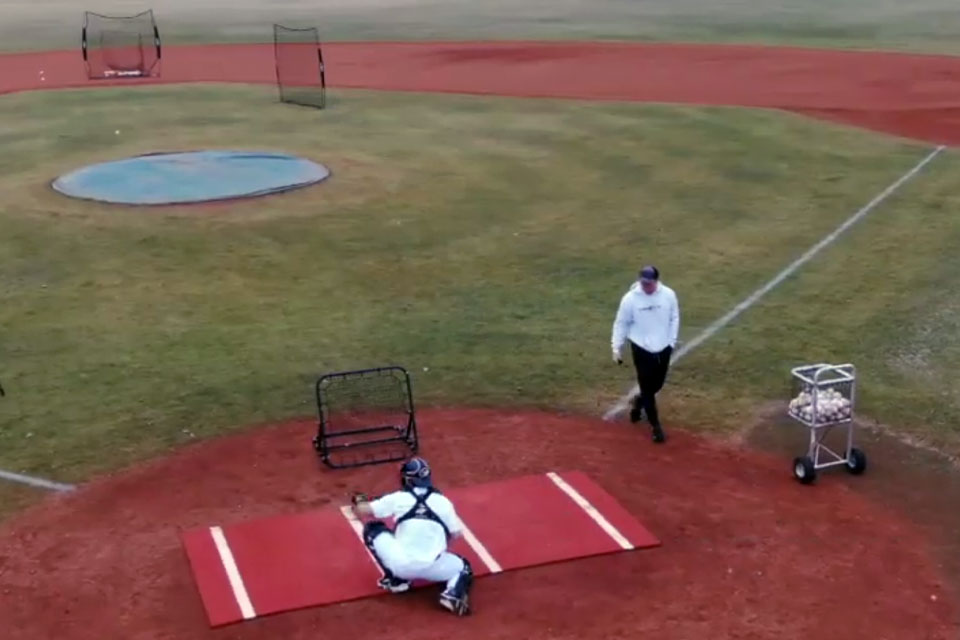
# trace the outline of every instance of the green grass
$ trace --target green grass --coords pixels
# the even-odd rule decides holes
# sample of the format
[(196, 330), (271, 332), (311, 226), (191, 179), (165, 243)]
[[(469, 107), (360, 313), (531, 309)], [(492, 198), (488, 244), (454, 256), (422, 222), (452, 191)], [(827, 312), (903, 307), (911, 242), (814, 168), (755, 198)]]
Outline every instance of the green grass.
[[(266, 42), (272, 38), (271, 24), (319, 26), (324, 40), (522, 39), (597, 39), (660, 41), (740, 42), (960, 53), (960, 17), (955, 0), (769, 0), (491, 0), (480, 2), (461, 0), (335, 0), (322, 3), (294, 0), (267, 3), (236, 0), (228, 11), (221, 5), (172, 1), (155, 9), (165, 43), (206, 42)], [(65, 2), (32, 4), (21, 1), (0, 6), (0, 49), (75, 48), (79, 34), (81, 10)], [(130, 6), (108, 2), (95, 8), (102, 13), (128, 15)]]
[(44, 498), (48, 498), (50, 494), (49, 490), (22, 485), (4, 480), (0, 482), (0, 520), (5, 518), (22, 510)]
[[(956, 382), (960, 359), (960, 289), (957, 285), (960, 257), (954, 248), (960, 243), (960, 194), (955, 181), (960, 162), (955, 154), (939, 158), (923, 175), (905, 187), (814, 262), (786, 282), (715, 341), (689, 357), (675, 384), (705, 390), (698, 395), (698, 423), (708, 425), (717, 418), (726, 423), (748, 414), (749, 402), (726, 406), (723, 397), (770, 397), (774, 380), (783, 380), (782, 394), (789, 394), (783, 366), (817, 362), (852, 362), (859, 368), (859, 409), (863, 417), (874, 420), (956, 455), (960, 450), (960, 394)], [(720, 408), (713, 417), (702, 408)]]
[[(765, 281), (928, 153), (922, 146), (775, 112), (338, 91), (325, 112), (278, 105), (266, 88), (192, 86), (21, 94), (0, 98), (0, 191), (0, 327), (0, 375), (9, 395), (0, 402), (0, 467), (74, 482), (193, 440), (272, 420), (313, 414), (312, 383), (323, 372), (398, 362), (412, 370), (418, 404), (532, 406), (600, 413), (630, 384), (629, 371), (609, 363), (609, 330), (617, 302), (641, 262), (656, 262), (682, 301), (683, 339), (688, 339)], [(955, 157), (939, 163), (802, 272), (677, 367), (663, 399), (670, 422), (716, 431), (734, 430), (761, 402), (785, 399), (789, 366), (820, 359), (852, 361), (863, 367), (865, 412), (956, 449), (959, 399), (950, 384), (957, 363), (956, 296), (949, 293), (957, 269)], [(286, 150), (327, 163), (334, 176), (320, 186), (280, 196), (204, 209), (133, 209), (69, 200), (49, 190), (48, 180), (76, 166), (135, 153), (205, 147)]]

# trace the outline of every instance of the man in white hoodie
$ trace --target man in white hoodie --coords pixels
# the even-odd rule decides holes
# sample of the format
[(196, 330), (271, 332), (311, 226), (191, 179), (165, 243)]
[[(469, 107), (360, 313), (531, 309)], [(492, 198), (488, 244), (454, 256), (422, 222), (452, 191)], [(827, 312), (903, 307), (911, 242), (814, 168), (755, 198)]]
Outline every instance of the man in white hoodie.
[(614, 362), (622, 364), (621, 349), (625, 340), (629, 340), (640, 392), (634, 399), (630, 414), (630, 422), (639, 422), (644, 411), (651, 425), (654, 442), (661, 443), (666, 440), (659, 418), (655, 398), (665, 382), (672, 353), (677, 341), (680, 321), (678, 300), (674, 291), (661, 282), (658, 269), (654, 266), (645, 266), (639, 272), (638, 279), (622, 298), (613, 325), (611, 342)]

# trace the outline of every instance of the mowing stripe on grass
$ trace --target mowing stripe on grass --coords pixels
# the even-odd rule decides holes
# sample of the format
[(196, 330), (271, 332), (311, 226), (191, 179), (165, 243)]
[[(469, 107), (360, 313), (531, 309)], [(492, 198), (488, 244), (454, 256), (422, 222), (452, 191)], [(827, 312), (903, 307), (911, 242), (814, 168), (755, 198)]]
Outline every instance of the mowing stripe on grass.
[[(682, 345), (676, 352), (672, 359), (674, 364), (711, 337), (767, 294), (823, 249), (831, 244), (846, 230), (868, 214), (919, 172), (946, 148), (942, 145), (937, 147), (912, 168), (880, 193), (862, 208), (855, 213), (836, 229), (812, 247), (763, 286), (759, 288), (721, 317), (715, 321), (690, 341)], [(632, 398), (640, 391), (636, 382), (628, 392), (604, 414), (604, 420), (610, 420), (620, 415), (627, 410)]]

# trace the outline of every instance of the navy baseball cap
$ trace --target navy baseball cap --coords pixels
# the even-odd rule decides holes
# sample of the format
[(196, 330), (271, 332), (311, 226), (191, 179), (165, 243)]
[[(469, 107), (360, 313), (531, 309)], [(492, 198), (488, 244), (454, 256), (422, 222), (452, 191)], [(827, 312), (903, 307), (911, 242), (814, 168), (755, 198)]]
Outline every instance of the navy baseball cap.
[(655, 266), (649, 265), (642, 268), (639, 273), (639, 280), (646, 282), (654, 282), (659, 280), (659, 271)]

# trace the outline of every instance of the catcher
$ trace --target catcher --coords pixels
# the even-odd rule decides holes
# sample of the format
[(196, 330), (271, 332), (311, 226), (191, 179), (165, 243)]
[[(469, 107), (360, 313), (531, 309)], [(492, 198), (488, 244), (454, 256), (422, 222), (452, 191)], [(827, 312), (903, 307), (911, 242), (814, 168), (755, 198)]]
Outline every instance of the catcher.
[[(459, 616), (470, 613), (469, 596), (473, 576), (472, 569), (467, 559), (447, 550), (449, 542), (463, 534), (463, 525), (451, 501), (433, 487), (430, 467), (423, 458), (414, 457), (402, 465), (400, 471), (401, 489), (371, 501), (362, 493), (352, 497), (354, 512), (360, 519), (373, 518), (364, 522), (363, 533), (364, 542), (385, 575), (379, 582), (380, 587), (393, 593), (399, 593), (409, 590), (413, 579), (446, 583), (438, 601), (443, 607)], [(391, 530), (382, 520), (391, 517), (395, 518), (395, 529)]]

